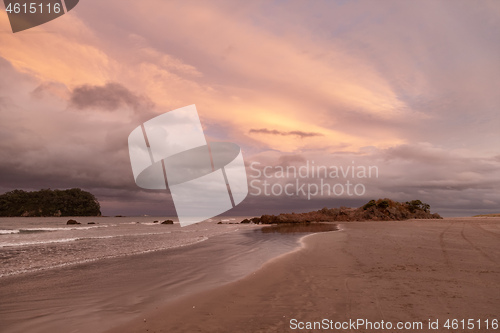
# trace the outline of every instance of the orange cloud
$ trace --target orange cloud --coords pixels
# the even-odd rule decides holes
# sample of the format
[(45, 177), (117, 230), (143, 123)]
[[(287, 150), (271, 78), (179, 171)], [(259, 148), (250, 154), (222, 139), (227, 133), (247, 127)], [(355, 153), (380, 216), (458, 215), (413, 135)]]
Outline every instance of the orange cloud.
[[(226, 124), (238, 139), (249, 143), (256, 142), (263, 147), (285, 151), (299, 151), (303, 149), (338, 149), (339, 145), (351, 150), (370, 145), (384, 147), (405, 142), (396, 131), (380, 130), (375, 136), (372, 129), (369, 136), (362, 132), (347, 134), (341, 126), (334, 126), (338, 110), (353, 110), (361, 115), (367, 115), (385, 119), (398, 118), (405, 114), (406, 105), (399, 100), (386, 79), (367, 63), (335, 42), (314, 40), (306, 33), (291, 36), (280, 36), (257, 25), (240, 15), (232, 15), (223, 7), (204, 2), (193, 4), (154, 1), (150, 3), (133, 3), (121, 10), (121, 14), (130, 19), (129, 27), (141, 27), (148, 37), (133, 32), (120, 38), (119, 43), (110, 46), (112, 36), (92, 30), (91, 18), (80, 18), (77, 11), (38, 28), (38, 32), (2, 36), (2, 47), (0, 55), (8, 60), (20, 71), (32, 74), (41, 81), (60, 82), (72, 88), (83, 85), (101, 86), (111, 81), (147, 96), (157, 105), (158, 113), (193, 103), (197, 104), (202, 118)], [(153, 40), (159, 37), (179, 43), (187, 42), (196, 55), (190, 61), (162, 50)], [(267, 128), (284, 132), (300, 131), (320, 133), (321, 137), (300, 138), (265, 135), (249, 137), (249, 128)], [(158, 29), (165, 21), (176, 29)], [(1, 14), (0, 23), (6, 23), (6, 14)], [(110, 2), (108, 6), (113, 7), (117, 2)], [(220, 68), (220, 75), (213, 68)]]
[[(59, 82), (71, 86), (85, 84), (102, 84), (109, 79), (109, 71), (112, 64), (105, 51), (101, 50), (95, 39), (90, 32), (78, 18), (71, 14), (67, 14), (59, 19), (24, 32), (14, 34), (6, 33), (0, 35), (0, 56), (6, 59), (19, 71), (33, 75), (41, 81), (48, 81)], [(9, 26), (8, 18), (6, 12), (0, 12), (0, 25)]]

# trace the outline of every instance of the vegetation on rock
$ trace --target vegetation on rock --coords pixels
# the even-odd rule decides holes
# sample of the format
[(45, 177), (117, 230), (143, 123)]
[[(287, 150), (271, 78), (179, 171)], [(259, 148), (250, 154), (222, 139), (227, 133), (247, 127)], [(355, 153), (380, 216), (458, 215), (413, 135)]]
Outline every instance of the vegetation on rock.
[(361, 207), (357, 208), (339, 207), (341, 208), (324, 208), (320, 210), (304, 213), (278, 214), (280, 215), (263, 215), (259, 218), (253, 218), (250, 220), (245, 219), (241, 223), (248, 223), (252, 222), (258, 224), (298, 223), (321, 222), (348, 221), (395, 221), (411, 219), (439, 219), (443, 218), (437, 213), (431, 214), (429, 205), (418, 200), (414, 200), (403, 203), (398, 202), (385, 198), (387, 199), (372, 200)]
[(78, 188), (64, 190), (57, 190), (43, 189), (39, 191), (28, 192), (21, 190), (14, 190), (0, 195), (0, 216), (5, 217), (13, 217), (17, 216), (30, 217), (53, 216), (101, 216), (100, 205), (94, 195)]

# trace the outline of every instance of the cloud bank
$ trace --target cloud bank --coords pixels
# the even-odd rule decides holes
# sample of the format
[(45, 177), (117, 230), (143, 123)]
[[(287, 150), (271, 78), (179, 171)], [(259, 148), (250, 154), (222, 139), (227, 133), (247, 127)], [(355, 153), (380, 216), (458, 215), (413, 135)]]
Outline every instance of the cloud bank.
[(348, 2), (319, 2), (312, 5), (299, 1), (257, 1), (236, 5), (231, 1), (191, 2), (150, 0), (140, 2), (88, 1), (63, 17), (24, 33), (12, 34), (4, 11), (0, 15), (0, 62), (0, 190), (81, 187), (93, 191), (102, 201), (104, 214), (174, 214), (167, 193), (143, 192), (134, 186), (126, 144), (130, 131), (155, 115), (187, 105), (196, 104), (208, 140), (237, 142), (242, 148), (248, 166), (255, 161), (267, 166), (304, 164), (308, 161), (329, 165), (373, 164), (380, 168), (380, 178), (370, 180), (365, 197), (353, 198), (347, 196), (304, 200), (300, 197), (250, 197), (231, 214), (252, 214), (360, 204), (373, 198), (390, 197), (396, 200), (421, 199), (445, 215), (497, 212), (500, 202), (499, 194), (500, 98), (497, 87), (500, 74), (500, 6), (497, 1), (481, 1), (481, 7), (466, 1), (405, 3), (390, 1), (381, 6), (370, 1)]

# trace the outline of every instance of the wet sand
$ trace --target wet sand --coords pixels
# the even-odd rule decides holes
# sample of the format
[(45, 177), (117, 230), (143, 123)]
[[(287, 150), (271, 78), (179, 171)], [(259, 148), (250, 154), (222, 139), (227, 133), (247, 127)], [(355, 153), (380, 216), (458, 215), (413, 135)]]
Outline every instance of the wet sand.
[[(327, 319), (337, 322), (360, 319), (398, 323), (403, 321), (424, 323), (422, 330), (375, 330), (379, 332), (494, 332), (485, 328), (484, 320), (500, 319), (500, 218), (456, 218), (440, 220), (419, 220), (399, 222), (355, 222), (340, 224), (342, 231), (316, 234), (303, 238), (303, 248), (268, 262), (264, 267), (240, 280), (216, 288), (179, 299), (109, 331), (108, 333), (149, 332), (302, 332), (319, 330), (291, 330), (290, 319), (305, 322), (319, 321)], [(448, 330), (442, 327), (447, 319), (475, 319), (475, 330), (459, 329)], [(333, 332), (374, 332), (360, 327), (355, 330), (350, 327)], [(439, 330), (428, 330), (428, 321), (439, 320)], [(481, 329), (477, 329), (477, 319), (483, 322)]]
[(258, 226), (241, 226), (239, 231), (213, 237), (198, 244), (165, 250), (102, 260), (60, 268), (5, 277), (0, 278), (0, 333), (45, 333), (72, 332), (97, 333), (129, 321), (166, 303), (180, 297), (219, 286), (237, 280), (258, 269), (269, 259), (297, 248), (301, 235), (279, 235), (262, 233)]

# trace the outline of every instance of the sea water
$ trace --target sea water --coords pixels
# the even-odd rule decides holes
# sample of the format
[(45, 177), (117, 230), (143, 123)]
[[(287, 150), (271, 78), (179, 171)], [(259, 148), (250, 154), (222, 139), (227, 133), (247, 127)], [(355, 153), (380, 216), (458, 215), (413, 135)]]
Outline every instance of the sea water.
[[(13, 218), (0, 218), (0, 277), (60, 267), (104, 259), (155, 251), (184, 246), (204, 241), (213, 236), (236, 231), (247, 226), (229, 223), (241, 221), (244, 217), (224, 217), (184, 227), (177, 223), (171, 224), (160, 224), (167, 219), (176, 220), (171, 217), (33, 217), (27, 218), (15, 217)], [(67, 225), (68, 219), (73, 219), (82, 224), (76, 225)], [(224, 224), (216, 224), (220, 220)]]

